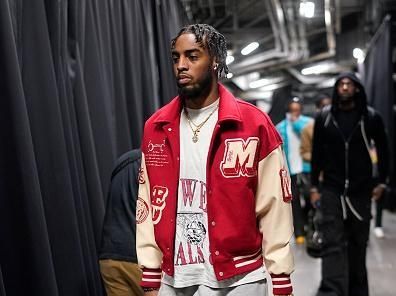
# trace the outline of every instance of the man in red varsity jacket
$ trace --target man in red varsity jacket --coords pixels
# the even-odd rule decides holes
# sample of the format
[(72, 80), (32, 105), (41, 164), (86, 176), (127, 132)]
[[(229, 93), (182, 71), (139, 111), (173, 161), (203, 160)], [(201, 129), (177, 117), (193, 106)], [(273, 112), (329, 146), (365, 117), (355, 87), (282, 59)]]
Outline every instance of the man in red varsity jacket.
[(157, 112), (146, 122), (142, 144), (142, 161), (136, 217), (137, 225), (137, 249), (138, 261), (143, 270), (141, 285), (147, 295), (214, 295), (268, 295), (265, 272), (270, 274), (274, 295), (291, 295), (292, 289), (290, 278), (294, 265), (289, 242), (293, 233), (291, 207), (290, 181), (281, 146), (281, 139), (268, 116), (252, 105), (237, 99), (218, 82), (220, 75), (229, 71), (226, 65), (226, 42), (224, 36), (208, 25), (198, 24), (184, 27), (172, 42), (171, 48), (175, 74), (180, 95)]

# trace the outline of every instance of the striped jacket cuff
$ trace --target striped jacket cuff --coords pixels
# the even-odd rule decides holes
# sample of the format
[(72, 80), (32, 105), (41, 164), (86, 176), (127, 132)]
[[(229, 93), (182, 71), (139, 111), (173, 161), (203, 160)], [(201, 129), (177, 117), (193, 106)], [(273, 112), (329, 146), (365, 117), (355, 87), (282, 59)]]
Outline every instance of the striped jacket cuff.
[(155, 288), (159, 288), (161, 283), (162, 273), (161, 269), (157, 269), (143, 268), (142, 278), (141, 283), (141, 287)]
[(293, 291), (292, 285), (291, 283), (290, 276), (286, 274), (274, 275), (276, 274), (271, 274), (272, 283), (273, 287), (273, 294), (276, 295), (287, 295), (292, 293)]

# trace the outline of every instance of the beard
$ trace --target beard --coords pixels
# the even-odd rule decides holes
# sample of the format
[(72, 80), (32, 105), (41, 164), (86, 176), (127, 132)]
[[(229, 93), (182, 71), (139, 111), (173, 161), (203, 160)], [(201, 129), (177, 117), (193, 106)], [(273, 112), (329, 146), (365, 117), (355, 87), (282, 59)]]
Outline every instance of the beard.
[(210, 91), (210, 87), (212, 83), (213, 79), (210, 71), (207, 71), (205, 76), (199, 81), (191, 85), (186, 85), (177, 83), (179, 95), (187, 98), (190, 99), (198, 98), (204, 95)]
[(354, 101), (355, 100), (355, 96), (353, 95), (339, 95), (339, 103), (342, 105), (347, 105)]

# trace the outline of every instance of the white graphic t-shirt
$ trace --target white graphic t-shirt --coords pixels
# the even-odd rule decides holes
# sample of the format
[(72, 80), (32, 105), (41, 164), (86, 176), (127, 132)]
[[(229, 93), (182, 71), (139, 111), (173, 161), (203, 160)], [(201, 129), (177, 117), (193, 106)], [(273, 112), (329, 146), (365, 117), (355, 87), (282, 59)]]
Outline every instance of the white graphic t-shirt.
[[(218, 119), (218, 100), (212, 104), (202, 109), (187, 109), (190, 120), (189, 124), (185, 111), (181, 113), (180, 128), (180, 170), (178, 192), (178, 198), (174, 261), (175, 272), (173, 277), (163, 274), (163, 282), (174, 287), (179, 288), (195, 285), (204, 285), (215, 288), (229, 287), (265, 279), (264, 268), (256, 270), (246, 275), (237, 276), (229, 280), (217, 281), (213, 268), (210, 262), (206, 184), (206, 167), (209, 148), (214, 128)], [(198, 141), (193, 141), (194, 134), (192, 129), (196, 130), (197, 126), (207, 120), (197, 134)]]

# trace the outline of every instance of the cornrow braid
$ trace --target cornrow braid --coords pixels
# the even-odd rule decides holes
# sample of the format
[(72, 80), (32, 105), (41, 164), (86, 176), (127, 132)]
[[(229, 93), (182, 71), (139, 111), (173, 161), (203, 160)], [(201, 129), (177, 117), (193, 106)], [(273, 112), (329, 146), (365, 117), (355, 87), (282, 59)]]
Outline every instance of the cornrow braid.
[(199, 44), (204, 48), (208, 48), (209, 54), (212, 58), (214, 57), (218, 65), (217, 69), (217, 73), (218, 77), (221, 77), (222, 71), (226, 76), (229, 71), (227, 64), (226, 66), (227, 47), (226, 40), (224, 36), (211, 26), (207, 24), (193, 24), (185, 27), (180, 30), (178, 34), (171, 42), (171, 49), (175, 49), (175, 44), (178, 38), (183, 34), (191, 33), (195, 35), (196, 41)]

